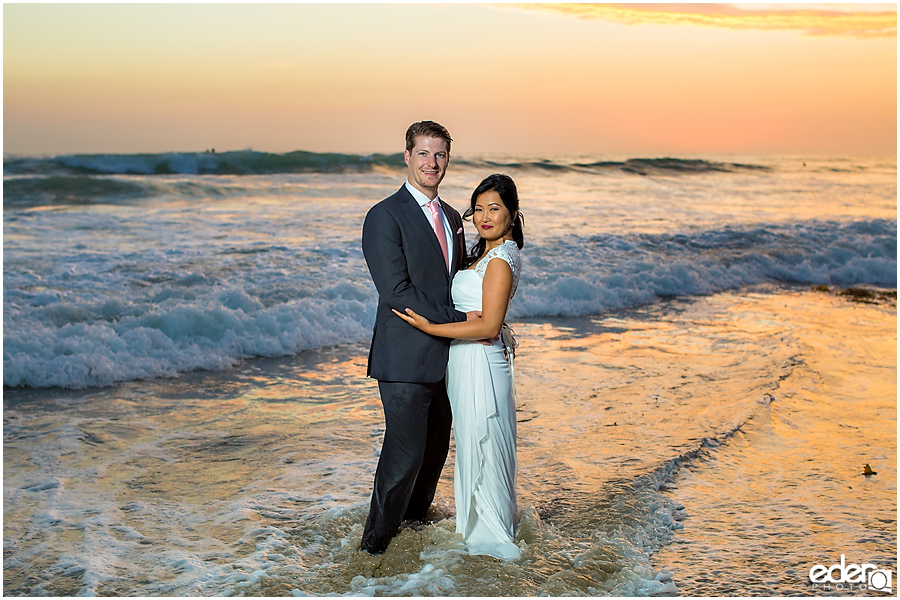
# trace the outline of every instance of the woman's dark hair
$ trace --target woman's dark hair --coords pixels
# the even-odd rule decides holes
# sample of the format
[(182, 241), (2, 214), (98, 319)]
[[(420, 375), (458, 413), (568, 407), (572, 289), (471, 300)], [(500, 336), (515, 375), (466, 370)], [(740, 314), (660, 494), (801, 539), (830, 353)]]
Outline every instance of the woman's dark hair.
[[(513, 239), (520, 250), (524, 244), (523, 230), (524, 218), (519, 208), (519, 200), (516, 185), (510, 177), (504, 174), (492, 174), (485, 178), (473, 191), (469, 208), (464, 212), (463, 219), (470, 220), (474, 214), (476, 202), (479, 196), (489, 191), (495, 191), (511, 214), (515, 213), (516, 215), (511, 224), (511, 231)], [(470, 250), (466, 258), (464, 267), (468, 267), (475, 263), (484, 253), (486, 245), (486, 240), (479, 236), (478, 241)]]

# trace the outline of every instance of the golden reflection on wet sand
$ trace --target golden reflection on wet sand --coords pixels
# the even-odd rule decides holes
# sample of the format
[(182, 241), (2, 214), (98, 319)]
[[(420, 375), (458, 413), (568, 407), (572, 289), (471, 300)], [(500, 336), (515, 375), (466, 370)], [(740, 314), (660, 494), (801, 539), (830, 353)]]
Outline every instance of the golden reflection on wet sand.
[[(808, 523), (786, 523), (780, 556), (814, 542), (827, 549), (853, 538), (852, 527), (897, 527), (876, 520), (897, 506), (883, 494), (896, 489), (896, 307), (857, 305), (828, 294), (761, 290), (669, 302), (597, 318), (545, 319), (513, 324), (522, 342), (516, 364), (519, 424), (519, 492), (525, 560), (515, 565), (467, 555), (453, 529), (452, 452), (439, 487), (434, 522), (421, 530), (405, 529), (381, 558), (357, 551), (384, 423), (375, 382), (365, 378), (365, 347), (353, 346), (302, 354), (288, 359), (252, 361), (228, 373), (202, 373), (81, 392), (13, 392), (4, 399), (4, 537), (10, 552), (30, 560), (5, 566), (4, 591), (19, 595), (36, 588), (59, 595), (78, 592), (77, 578), (66, 574), (60, 556), (80, 557), (107, 577), (98, 589), (105, 594), (219, 595), (232, 592), (256, 594), (396, 593), (396, 581), (438, 564), (441, 575), (407, 592), (419, 595), (512, 595), (627, 594), (636, 572), (649, 569), (648, 557), (626, 556), (630, 544), (647, 544), (657, 569), (673, 570), (680, 589), (723, 594), (722, 587), (690, 587), (688, 580), (734, 550), (734, 536), (749, 532), (746, 524), (796, 519), (795, 511), (766, 511), (764, 499), (775, 498), (810, 514)], [(701, 499), (725, 494), (730, 514), (708, 527)], [(236, 587), (227, 574), (264, 567), (267, 577)], [(689, 517), (670, 545), (672, 521), (684, 518), (657, 490), (684, 504)], [(874, 499), (880, 503), (871, 522), (853, 512)], [(877, 467), (877, 478), (858, 475), (866, 461)], [(766, 532), (753, 529), (747, 543), (764, 543)], [(679, 464), (681, 488), (667, 491)], [(50, 486), (45, 492), (22, 492), (43, 481)], [(694, 559), (685, 556), (681, 542), (699, 550)], [(110, 565), (90, 564), (94, 554)], [(835, 398), (851, 398), (854, 404), (830, 402)]]
[[(795, 595), (826, 593), (809, 588), (808, 571), (815, 564), (833, 565), (845, 553), (848, 562), (873, 564), (896, 571), (896, 426), (896, 306), (865, 306), (821, 293), (775, 296), (778, 315), (786, 321), (802, 350), (788, 376), (779, 382), (766, 411), (761, 411), (707, 462), (684, 468), (671, 494), (694, 516), (675, 538), (675, 543), (661, 549), (653, 559), (673, 571), (680, 590), (687, 595), (731, 594), (736, 595)], [(864, 476), (863, 465), (871, 463), (878, 475)], [(866, 591), (846, 588), (837, 595), (858, 595)]]

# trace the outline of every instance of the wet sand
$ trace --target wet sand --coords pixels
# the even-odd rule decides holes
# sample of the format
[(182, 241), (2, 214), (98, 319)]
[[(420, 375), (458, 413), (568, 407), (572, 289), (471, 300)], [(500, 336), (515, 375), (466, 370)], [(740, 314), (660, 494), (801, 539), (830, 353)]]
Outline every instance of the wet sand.
[[(896, 293), (817, 289), (826, 293), (779, 297), (800, 351), (791, 360), (791, 369), (771, 393), (770, 402), (725, 443), (712, 446), (680, 470), (667, 495), (687, 506), (688, 525), (654, 556), (655, 565), (677, 565), (675, 580), (681, 594), (693, 596), (724, 595), (883, 595), (862, 585), (814, 586), (808, 579), (811, 566), (837, 564), (845, 554), (847, 563), (870, 564), (897, 572), (897, 514)], [(866, 464), (874, 474), (865, 474)]]
[[(383, 425), (376, 383), (365, 378), (365, 346), (353, 344), (276, 360), (253, 360), (229, 372), (192, 374), (90, 390), (4, 390), (4, 592), (8, 595), (285, 595), (298, 594), (510, 596), (565, 595), (789, 595), (808, 593), (806, 574), (814, 563), (830, 564), (840, 553), (896, 570), (896, 308), (892, 303), (862, 304), (821, 290), (760, 288), (699, 298), (682, 298), (598, 317), (531, 320), (513, 324), (522, 343), (515, 367), (518, 387), (520, 541), (526, 557), (519, 564), (469, 556), (453, 530), (452, 455), (445, 469), (431, 523), (422, 530), (404, 529), (383, 557), (357, 552)], [(859, 475), (866, 462), (877, 468), (875, 477)]]

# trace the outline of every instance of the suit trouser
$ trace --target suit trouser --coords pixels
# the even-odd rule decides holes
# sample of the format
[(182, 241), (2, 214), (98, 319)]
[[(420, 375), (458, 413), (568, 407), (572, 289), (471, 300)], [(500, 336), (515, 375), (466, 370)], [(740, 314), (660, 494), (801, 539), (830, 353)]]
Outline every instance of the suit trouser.
[(361, 548), (373, 553), (383, 552), (396, 533), (401, 520), (423, 520), (434, 498), (436, 488), (448, 453), (452, 415), (444, 380), (434, 383), (415, 383), (379, 381), (379, 388), (385, 416), (385, 436), (375, 476), (370, 511), (363, 534)]

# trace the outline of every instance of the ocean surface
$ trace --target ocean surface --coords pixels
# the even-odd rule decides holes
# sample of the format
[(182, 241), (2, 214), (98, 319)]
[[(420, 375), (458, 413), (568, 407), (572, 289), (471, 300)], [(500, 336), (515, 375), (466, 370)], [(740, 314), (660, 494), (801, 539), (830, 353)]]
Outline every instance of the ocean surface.
[(462, 211), (475, 184), (492, 171), (510, 174), (518, 184), (525, 221), (524, 271), (508, 317), (523, 343), (517, 363), (522, 563), (468, 556), (453, 530), (452, 459), (448, 461), (431, 525), (403, 531), (386, 555), (375, 558), (356, 552), (383, 427), (376, 386), (364, 374), (376, 298), (360, 249), (360, 228), (369, 206), (398, 189), (405, 176), (401, 156), (243, 152), (5, 159), (3, 197), (4, 593), (10, 595), (883, 595), (876, 590), (812, 587), (807, 574), (815, 564), (870, 563), (896, 574), (896, 388), (897, 174), (895, 157), (712, 156), (677, 158), (597, 157), (453, 157), (440, 197)]

